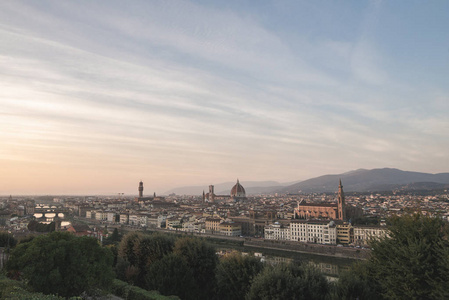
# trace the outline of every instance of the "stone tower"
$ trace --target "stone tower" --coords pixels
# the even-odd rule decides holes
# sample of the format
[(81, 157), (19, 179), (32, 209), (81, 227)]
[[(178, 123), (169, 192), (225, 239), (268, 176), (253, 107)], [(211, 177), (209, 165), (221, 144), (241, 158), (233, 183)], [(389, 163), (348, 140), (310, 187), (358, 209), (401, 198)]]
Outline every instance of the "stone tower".
[(214, 185), (209, 185), (209, 200), (210, 202), (214, 202), (215, 195), (214, 192)]
[(344, 220), (346, 219), (345, 208), (345, 198), (342, 185), (341, 178), (339, 183), (338, 198), (338, 219), (340, 220)]
[(142, 198), (143, 196), (143, 183), (144, 182), (140, 181), (138, 189), (139, 193), (139, 198)]

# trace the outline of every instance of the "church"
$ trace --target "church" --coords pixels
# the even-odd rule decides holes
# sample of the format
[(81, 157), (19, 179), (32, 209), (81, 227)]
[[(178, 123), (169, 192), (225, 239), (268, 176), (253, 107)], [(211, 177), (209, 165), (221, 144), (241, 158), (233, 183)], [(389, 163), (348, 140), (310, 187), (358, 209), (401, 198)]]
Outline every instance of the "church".
[(214, 192), (214, 186), (212, 185), (209, 186), (209, 192), (205, 194), (203, 190), (203, 202), (207, 200), (209, 202), (238, 202), (246, 200), (246, 193), (244, 187), (240, 184), (238, 179), (237, 178), (237, 183), (233, 186), (230, 192), (230, 195), (216, 195)]
[(341, 179), (339, 183), (337, 203), (308, 203), (303, 199), (294, 210), (294, 219), (323, 219), (340, 220), (345, 221), (349, 218), (354, 217), (354, 214), (359, 214), (353, 208), (352, 206), (347, 206), (345, 202), (345, 196), (343, 191), (343, 187)]

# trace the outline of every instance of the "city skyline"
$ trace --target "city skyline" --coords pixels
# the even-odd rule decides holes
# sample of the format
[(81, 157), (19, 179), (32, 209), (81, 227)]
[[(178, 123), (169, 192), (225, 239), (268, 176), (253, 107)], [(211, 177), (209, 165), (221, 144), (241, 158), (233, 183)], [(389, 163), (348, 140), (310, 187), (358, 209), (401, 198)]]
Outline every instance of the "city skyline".
[(175, 187), (240, 180), (291, 182), (328, 174), (337, 174), (361, 168), (369, 169), (388, 167), (411, 171), (437, 173), (449, 171), (449, 121), (446, 115), (449, 110), (449, 88), (447, 84), (449, 53), (447, 2), (387, 1), (364, 1), (349, 3), (294, 1), (281, 1), (209, 3), (205, 1), (110, 1), (106, 2), (5, 1), (0, 4), (0, 81), (2, 85), (0, 92), (0, 195), (19, 194), (137, 194), (137, 182), (143, 181), (148, 191), (160, 193)]

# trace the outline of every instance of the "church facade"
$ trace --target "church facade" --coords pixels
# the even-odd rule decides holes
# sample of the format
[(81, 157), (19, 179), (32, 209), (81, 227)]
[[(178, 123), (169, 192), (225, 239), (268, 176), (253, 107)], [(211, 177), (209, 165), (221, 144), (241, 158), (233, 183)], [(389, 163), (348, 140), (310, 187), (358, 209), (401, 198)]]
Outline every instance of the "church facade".
[(340, 179), (339, 186), (337, 203), (319, 203), (321, 204), (314, 203), (308, 203), (304, 200), (301, 201), (295, 209), (294, 212), (295, 219), (323, 219), (340, 220), (345, 221), (347, 216), (347, 212), (348, 208), (346, 206), (344, 193), (342, 184)]

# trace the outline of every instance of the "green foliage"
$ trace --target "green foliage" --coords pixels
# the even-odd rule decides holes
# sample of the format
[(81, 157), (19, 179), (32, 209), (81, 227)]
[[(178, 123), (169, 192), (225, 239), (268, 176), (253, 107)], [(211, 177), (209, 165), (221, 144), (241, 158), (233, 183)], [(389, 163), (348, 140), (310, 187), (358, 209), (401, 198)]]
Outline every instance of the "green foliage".
[(117, 228), (116, 227), (113, 231), (113, 232), (109, 238), (112, 242), (119, 242), (121, 239), (121, 237), (119, 233)]
[(24, 283), (14, 280), (8, 279), (0, 276), (0, 299), (22, 299), (45, 300), (63, 300), (64, 298), (56, 296), (50, 295), (45, 295), (41, 293), (34, 293), (27, 291)]
[(217, 256), (215, 252), (215, 248), (206, 243), (205, 241), (197, 238), (185, 237), (176, 240), (173, 252), (186, 260), (188, 266), (193, 271), (193, 275), (196, 285), (196, 289), (193, 289), (189, 292), (197, 298), (195, 299), (211, 299), (215, 288), (215, 273), (214, 273), (218, 260)]
[(358, 299), (371, 300), (379, 300), (383, 298), (379, 293), (379, 287), (375, 284), (377, 283), (370, 278), (368, 267), (366, 263), (357, 263), (352, 266), (349, 270), (341, 274), (340, 275), (338, 280), (335, 284), (333, 288), (333, 299), (338, 300), (354, 300)]
[(19, 243), (26, 243), (31, 241), (36, 237), (33, 235), (28, 235), (19, 239)]
[(12, 253), (7, 265), (8, 271), (12, 274), (18, 271), (27, 281), (29, 286), (35, 290), (47, 294), (55, 293), (61, 296), (67, 297), (80, 295), (84, 291), (89, 291), (96, 288), (107, 288), (110, 284), (113, 277), (112, 266), (112, 254), (108, 249), (102, 248), (94, 238), (86, 237), (76, 237), (70, 233), (62, 232), (53, 232), (53, 233), (37, 237), (29, 242), (18, 245)]
[(142, 269), (150, 265), (155, 261), (161, 259), (165, 255), (173, 251), (174, 244), (174, 240), (169, 236), (156, 233), (149, 236), (145, 236), (141, 241), (138, 247), (134, 248), (138, 258), (138, 266)]
[(315, 299), (319, 300), (324, 299), (329, 296), (329, 284), (322, 274), (311, 266), (299, 266), (293, 263), (288, 265), (277, 265), (273, 267), (266, 267), (260, 274), (256, 276), (246, 297), (247, 300), (259, 300), (294, 299), (299, 300), (304, 299), (311, 300)]
[(111, 290), (113, 294), (120, 297), (124, 299), (149, 300), (178, 300), (179, 298), (175, 296), (166, 296), (160, 295), (159, 291), (148, 291), (135, 286), (132, 286), (125, 282), (120, 280), (114, 279)]
[(130, 232), (123, 237), (120, 243), (118, 251), (118, 255), (122, 258), (127, 261), (132, 265), (137, 265), (138, 260), (137, 253), (136, 249), (138, 249), (140, 242), (143, 237), (143, 235), (139, 233), (134, 232)]
[(121, 241), (122, 237), (119, 233), (117, 228), (114, 228), (113, 233), (108, 237), (103, 240), (103, 245), (116, 245)]
[(117, 260), (117, 276), (122, 279), (135, 284), (141, 287), (146, 287), (145, 279), (147, 270), (153, 262), (162, 258), (163, 256), (172, 252), (174, 244), (174, 239), (170, 236), (158, 234), (146, 235), (130, 233), (123, 238), (119, 246), (118, 253), (120, 260)]
[(184, 258), (176, 254), (172, 253), (165, 256), (151, 265), (148, 271), (147, 278), (147, 285), (150, 289), (154, 289), (165, 295), (176, 295), (183, 299), (189, 300), (190, 299), (194, 300), (197, 297), (191, 292), (197, 288), (193, 275), (193, 270), (188, 265)]
[(0, 247), (8, 247), (12, 248), (16, 246), (17, 242), (17, 241), (11, 233), (5, 232), (0, 232)]
[(236, 299), (234, 300), (244, 299), (251, 285), (253, 278), (263, 270), (263, 264), (259, 259), (252, 256), (243, 256), (241, 253), (235, 252), (232, 254), (222, 257), (219, 262), (216, 269), (217, 293), (218, 299), (227, 300)]
[(56, 223), (52, 222), (48, 224), (41, 223), (35, 220), (31, 220), (27, 226), (28, 229), (33, 232), (51, 232), (55, 231), (55, 224)]
[(398, 217), (394, 217), (389, 220), (389, 236), (381, 240), (372, 241), (372, 254), (368, 264), (368, 269), (373, 280), (378, 283), (382, 293), (386, 299), (449, 299), (449, 248), (447, 223), (438, 218), (428, 217), (416, 212), (415, 214)]

